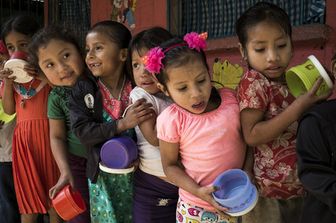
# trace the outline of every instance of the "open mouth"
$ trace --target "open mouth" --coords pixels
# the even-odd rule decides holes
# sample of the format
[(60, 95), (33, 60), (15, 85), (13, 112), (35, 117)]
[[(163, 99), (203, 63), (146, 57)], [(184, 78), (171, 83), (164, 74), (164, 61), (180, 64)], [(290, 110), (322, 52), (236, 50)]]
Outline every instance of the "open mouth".
[(202, 102), (195, 104), (192, 105), (192, 108), (196, 110), (204, 110), (205, 104), (203, 100)]
[(100, 66), (102, 64), (100, 63), (93, 63), (89, 64), (90, 69), (91, 68), (95, 68)]

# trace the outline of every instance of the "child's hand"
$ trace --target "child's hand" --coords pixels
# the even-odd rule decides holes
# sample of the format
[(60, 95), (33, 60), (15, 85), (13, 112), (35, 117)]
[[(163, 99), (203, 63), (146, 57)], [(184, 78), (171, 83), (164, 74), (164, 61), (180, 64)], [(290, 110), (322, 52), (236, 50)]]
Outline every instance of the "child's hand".
[(201, 199), (207, 202), (215, 208), (220, 214), (224, 214), (224, 212), (228, 210), (228, 209), (224, 207), (217, 203), (215, 199), (213, 198), (212, 193), (216, 191), (217, 189), (213, 186), (209, 186), (205, 187), (200, 187), (198, 190), (197, 196)]
[(151, 117), (155, 114), (154, 110), (151, 108), (153, 104), (147, 103), (145, 99), (139, 99), (128, 108), (125, 115), (123, 119), (119, 120), (123, 122), (125, 129), (127, 129), (135, 127), (135, 126)]
[(314, 104), (319, 101), (325, 100), (331, 95), (332, 91), (333, 90), (330, 90), (326, 93), (318, 96), (316, 94), (323, 81), (323, 80), (322, 76), (315, 81), (315, 82), (313, 86), (309, 91), (302, 95), (297, 98), (296, 101), (301, 104), (302, 108), (305, 110), (310, 107)]
[(58, 181), (49, 191), (49, 195), (50, 199), (53, 199), (66, 185), (70, 184), (72, 188), (76, 188), (74, 186), (74, 181), (73, 177), (71, 173), (67, 174), (61, 175)]
[(28, 64), (29, 65), (25, 65), (24, 67), (24, 71), (26, 71), (28, 75), (36, 79), (38, 79), (42, 81), (47, 81), (47, 80), (46, 76), (42, 73), (39, 73), (37, 69), (32, 66)]
[(7, 83), (8, 82), (13, 82), (13, 80), (17, 77), (13, 76), (14, 77), (8, 77), (13, 74), (13, 71), (12, 70), (7, 68), (7, 69), (0, 70), (0, 79), (5, 79)]

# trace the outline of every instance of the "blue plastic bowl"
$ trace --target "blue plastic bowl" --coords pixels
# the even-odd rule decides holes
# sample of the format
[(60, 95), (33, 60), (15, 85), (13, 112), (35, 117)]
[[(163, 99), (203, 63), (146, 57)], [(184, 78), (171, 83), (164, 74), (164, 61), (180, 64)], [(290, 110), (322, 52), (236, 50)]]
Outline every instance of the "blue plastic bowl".
[(232, 216), (240, 216), (245, 214), (252, 210), (256, 203), (258, 199), (258, 195), (256, 187), (251, 183), (249, 178), (247, 174), (243, 171), (239, 169), (231, 169), (224, 172), (217, 177), (214, 182), (213, 185), (219, 188), (217, 191), (213, 192), (213, 196), (216, 201), (223, 206), (228, 208), (227, 213)]
[(109, 168), (118, 169), (120, 169), (127, 168), (131, 163), (137, 159), (138, 153), (138, 149), (136, 144), (130, 137), (122, 136), (123, 137), (119, 137), (113, 138), (104, 143), (101, 149), (100, 154), (101, 161), (103, 165)]

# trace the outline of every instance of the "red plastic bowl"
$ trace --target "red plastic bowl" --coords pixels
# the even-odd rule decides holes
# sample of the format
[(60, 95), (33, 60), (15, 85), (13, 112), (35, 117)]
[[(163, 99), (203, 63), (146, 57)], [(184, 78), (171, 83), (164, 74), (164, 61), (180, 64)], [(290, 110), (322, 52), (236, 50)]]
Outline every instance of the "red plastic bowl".
[(86, 206), (84, 201), (81, 195), (78, 191), (72, 190), (70, 185), (66, 185), (56, 196), (52, 201), (52, 203), (56, 211), (62, 219), (66, 220), (67, 221), (73, 218), (82, 213), (86, 210)]
[(26, 53), (22, 51), (16, 51), (11, 55), (10, 59), (18, 59), (25, 60), (26, 62), (27, 58), (27, 53)]

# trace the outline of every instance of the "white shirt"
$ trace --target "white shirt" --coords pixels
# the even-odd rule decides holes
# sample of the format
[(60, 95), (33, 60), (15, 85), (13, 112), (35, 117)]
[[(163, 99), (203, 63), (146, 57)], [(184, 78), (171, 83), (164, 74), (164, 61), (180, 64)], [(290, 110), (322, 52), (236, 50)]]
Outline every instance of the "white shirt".
[(11, 122), (4, 124), (0, 130), (0, 162), (12, 162), (12, 142), (14, 129), (16, 125), (16, 118), (14, 118)]
[[(136, 125), (135, 129), (137, 136), (137, 143), (139, 151), (140, 163), (139, 167), (142, 171), (155, 176), (162, 177), (166, 177), (163, 171), (159, 147), (151, 145), (145, 138), (141, 132), (140, 128)], [(166, 107), (167, 107), (171, 104), (171, 100), (164, 95), (163, 93), (159, 93), (155, 95), (150, 94), (140, 87), (136, 87), (131, 91), (130, 96), (133, 102), (139, 99), (144, 98), (147, 102), (152, 104), (152, 107), (158, 116)]]

